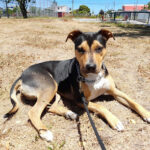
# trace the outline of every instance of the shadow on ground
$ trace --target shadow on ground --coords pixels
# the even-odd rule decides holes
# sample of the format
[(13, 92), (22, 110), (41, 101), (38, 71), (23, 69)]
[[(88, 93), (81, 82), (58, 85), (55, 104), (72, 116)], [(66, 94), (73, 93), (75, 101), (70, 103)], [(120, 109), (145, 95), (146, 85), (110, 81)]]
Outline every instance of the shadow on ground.
[(137, 25), (118, 25), (118, 24), (116, 25), (125, 30), (124, 33), (121, 29), (120, 32), (119, 32), (113, 34), (117, 37), (130, 37), (135, 38), (143, 36), (150, 36), (150, 27), (149, 26)]

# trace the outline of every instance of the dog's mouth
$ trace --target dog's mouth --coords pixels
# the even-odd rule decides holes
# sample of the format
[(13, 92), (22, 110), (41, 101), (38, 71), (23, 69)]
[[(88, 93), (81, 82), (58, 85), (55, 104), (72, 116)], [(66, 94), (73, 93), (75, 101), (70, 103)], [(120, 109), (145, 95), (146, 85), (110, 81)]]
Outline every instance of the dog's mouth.
[(80, 72), (84, 75), (86, 76), (86, 75), (90, 73), (97, 74), (98, 72), (98, 70), (87, 70), (86, 68), (82, 68), (81, 70), (80, 68)]

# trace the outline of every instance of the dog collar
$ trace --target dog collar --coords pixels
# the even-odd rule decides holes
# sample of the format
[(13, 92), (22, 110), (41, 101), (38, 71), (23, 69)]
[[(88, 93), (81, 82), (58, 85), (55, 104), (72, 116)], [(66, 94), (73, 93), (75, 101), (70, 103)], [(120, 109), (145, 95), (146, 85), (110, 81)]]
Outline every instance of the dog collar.
[(94, 80), (90, 80), (84, 77), (80, 74), (79, 64), (76, 64), (77, 72), (78, 74), (77, 81), (80, 81), (86, 83), (84, 82), (89, 83), (93, 83), (100, 80), (101, 79), (101, 75), (98, 79)]
[(89, 80), (84, 77), (80, 75), (79, 74), (77, 80), (83, 82), (92, 83), (98, 80)]

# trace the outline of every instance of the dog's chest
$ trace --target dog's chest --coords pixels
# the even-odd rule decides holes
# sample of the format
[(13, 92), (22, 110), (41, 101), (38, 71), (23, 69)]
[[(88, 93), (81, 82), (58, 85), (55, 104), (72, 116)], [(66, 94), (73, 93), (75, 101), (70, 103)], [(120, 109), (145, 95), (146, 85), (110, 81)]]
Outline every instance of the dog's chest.
[(108, 90), (110, 89), (110, 85), (108, 79), (104, 77), (101, 77), (100, 79), (92, 83), (86, 83), (86, 85), (87, 85), (90, 92), (90, 96), (86, 99), (88, 100), (90, 100), (94, 99), (103, 94)]

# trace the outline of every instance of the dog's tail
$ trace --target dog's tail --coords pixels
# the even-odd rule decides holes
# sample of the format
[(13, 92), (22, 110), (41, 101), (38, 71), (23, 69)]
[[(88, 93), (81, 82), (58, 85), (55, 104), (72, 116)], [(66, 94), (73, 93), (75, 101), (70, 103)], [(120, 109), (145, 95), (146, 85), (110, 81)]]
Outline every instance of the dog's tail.
[(21, 82), (18, 81), (21, 81), (21, 77), (19, 77), (13, 84), (10, 90), (10, 99), (13, 106), (13, 107), (9, 112), (4, 115), (4, 118), (9, 118), (10, 117), (15, 113), (16, 113), (19, 107), (19, 102), (17, 98), (17, 94), (18, 90), (21, 85)]

